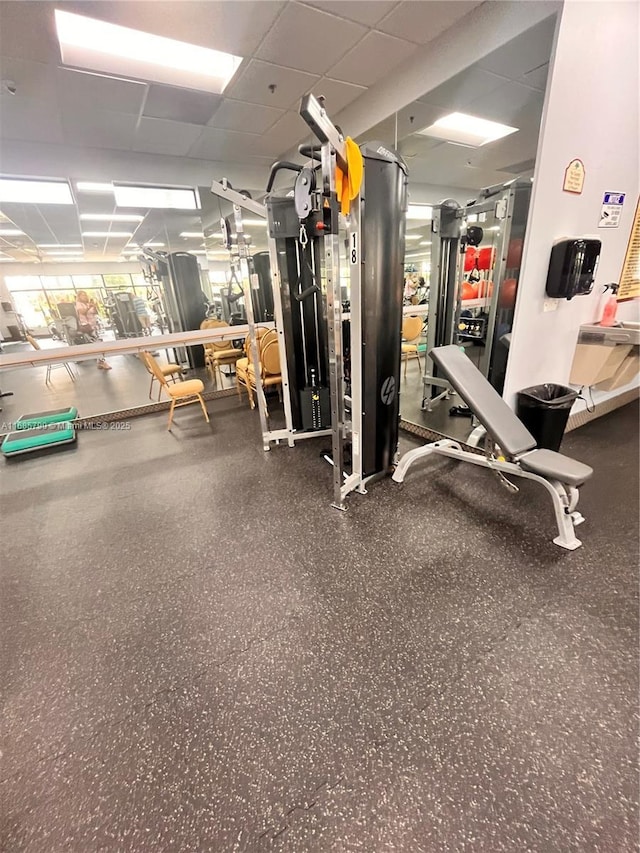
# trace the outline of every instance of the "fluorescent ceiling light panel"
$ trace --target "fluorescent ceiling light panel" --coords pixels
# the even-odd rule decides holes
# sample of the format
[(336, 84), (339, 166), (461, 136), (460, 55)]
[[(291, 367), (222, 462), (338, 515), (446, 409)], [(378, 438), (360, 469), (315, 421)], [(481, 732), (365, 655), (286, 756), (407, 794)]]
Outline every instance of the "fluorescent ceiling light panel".
[(103, 231), (88, 231), (86, 232), (82, 232), (82, 237), (89, 237), (122, 238), (129, 237), (133, 236), (131, 232)]
[(431, 245), (431, 241), (422, 241), (417, 245), (422, 246), (424, 246)]
[(195, 232), (185, 231), (180, 233), (180, 237), (187, 238), (202, 238), (204, 235), (200, 232)]
[(194, 190), (190, 188), (172, 188), (124, 185), (115, 185), (114, 190), (117, 207), (129, 207), (183, 209), (193, 210), (198, 209), (198, 202)]
[(412, 220), (417, 220), (426, 221), (432, 219), (433, 211), (432, 206), (423, 204), (409, 204), (407, 214), (407, 219)]
[(143, 244), (143, 248), (147, 248), (164, 247), (166, 243), (160, 242), (146, 242)]
[(454, 112), (444, 117), (428, 127), (418, 131), (419, 134), (467, 146), (478, 147), (499, 139), (518, 131), (518, 128), (512, 127), (488, 120), (458, 112)]
[(25, 234), (21, 229), (4, 228), (0, 228), (0, 236), (17, 236)]
[(56, 26), (63, 64), (129, 78), (144, 80), (218, 94), (222, 93), (241, 63), (243, 58), (226, 53), (59, 10), (55, 10)]
[(421, 239), (421, 235), (417, 234), (406, 234), (405, 237), (406, 240), (419, 240)]
[(120, 222), (142, 222), (145, 216), (137, 215), (115, 214), (81, 214), (79, 218), (86, 221), (94, 221), (107, 222), (111, 221)]
[(245, 219), (241, 224), (248, 226), (262, 226), (266, 227), (267, 223), (266, 219)]
[(46, 181), (23, 179), (13, 179), (1, 178), (0, 183), (0, 202), (9, 202), (43, 204), (51, 204), (70, 205), (74, 204), (69, 184), (65, 181)]
[(113, 184), (109, 183), (93, 182), (77, 182), (76, 185), (77, 190), (81, 192), (96, 193), (113, 193), (114, 189)]

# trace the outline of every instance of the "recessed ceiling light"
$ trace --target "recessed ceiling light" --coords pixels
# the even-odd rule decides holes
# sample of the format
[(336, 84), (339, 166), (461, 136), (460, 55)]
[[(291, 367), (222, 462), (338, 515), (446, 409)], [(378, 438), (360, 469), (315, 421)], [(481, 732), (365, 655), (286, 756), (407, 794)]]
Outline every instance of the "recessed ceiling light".
[(448, 141), (453, 143), (475, 147), (479, 147), (516, 132), (517, 128), (458, 112), (454, 112), (442, 118), (430, 126), (419, 131), (419, 134)]
[(106, 222), (110, 221), (121, 222), (141, 222), (144, 220), (144, 216), (138, 215), (116, 214), (80, 214), (80, 220), (93, 221), (99, 221)]
[(73, 201), (70, 188), (66, 181), (46, 181), (23, 179), (11, 179), (1, 178), (0, 183), (0, 202), (72, 205)]
[(133, 236), (131, 232), (103, 231), (87, 231), (82, 233), (82, 237), (95, 237), (122, 238), (129, 237)]
[(243, 58), (226, 53), (67, 12), (56, 10), (54, 15), (63, 64), (106, 73), (221, 94), (241, 63)]
[(0, 236), (17, 236), (25, 234), (21, 229), (4, 228), (0, 228)]
[(129, 207), (183, 209), (193, 210), (198, 209), (199, 203), (194, 190), (190, 188), (175, 188), (122, 185), (115, 185), (114, 190), (117, 207)]
[(183, 231), (185, 232), (181, 232), (179, 236), (185, 238), (202, 238), (203, 236), (202, 232), (197, 232)]
[(76, 185), (77, 190), (82, 192), (99, 193), (113, 193), (114, 191), (113, 184), (109, 183), (93, 182), (77, 182)]
[(423, 204), (409, 204), (407, 214), (407, 219), (412, 220), (420, 220), (424, 221), (432, 219), (433, 211), (432, 206)]

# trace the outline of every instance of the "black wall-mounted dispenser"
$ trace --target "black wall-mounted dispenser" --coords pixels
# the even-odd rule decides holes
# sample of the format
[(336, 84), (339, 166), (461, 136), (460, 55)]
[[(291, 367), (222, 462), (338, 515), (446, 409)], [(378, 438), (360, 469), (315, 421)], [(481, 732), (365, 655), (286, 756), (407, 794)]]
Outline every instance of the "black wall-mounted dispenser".
[(596, 239), (571, 239), (558, 242), (552, 248), (546, 284), (546, 292), (549, 297), (569, 300), (578, 295), (588, 295), (592, 290), (601, 249), (601, 241)]

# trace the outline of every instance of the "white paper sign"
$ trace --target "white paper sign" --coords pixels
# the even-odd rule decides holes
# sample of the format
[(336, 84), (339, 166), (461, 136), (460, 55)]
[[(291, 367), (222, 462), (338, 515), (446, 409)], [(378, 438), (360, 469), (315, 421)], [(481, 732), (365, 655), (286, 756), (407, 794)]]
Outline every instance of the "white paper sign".
[(604, 192), (599, 224), (598, 228), (615, 228), (619, 227), (620, 219), (622, 213), (625, 196), (625, 193)]

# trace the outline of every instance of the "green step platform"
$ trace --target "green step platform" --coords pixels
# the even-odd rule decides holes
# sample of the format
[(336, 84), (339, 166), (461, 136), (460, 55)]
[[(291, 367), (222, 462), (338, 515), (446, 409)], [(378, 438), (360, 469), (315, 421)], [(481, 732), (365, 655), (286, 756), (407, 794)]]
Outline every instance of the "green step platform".
[(10, 457), (28, 453), (45, 448), (49, 449), (59, 445), (75, 443), (76, 439), (76, 431), (72, 422), (62, 422), (44, 426), (17, 430), (6, 435), (1, 445), (0, 450), (5, 457)]
[(16, 430), (22, 430), (39, 427), (43, 427), (52, 424), (74, 421), (78, 416), (78, 411), (76, 407), (70, 407), (23, 415), (15, 422), (14, 426)]

